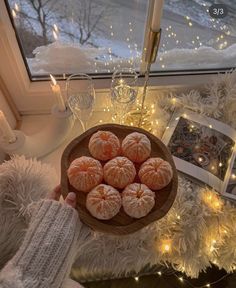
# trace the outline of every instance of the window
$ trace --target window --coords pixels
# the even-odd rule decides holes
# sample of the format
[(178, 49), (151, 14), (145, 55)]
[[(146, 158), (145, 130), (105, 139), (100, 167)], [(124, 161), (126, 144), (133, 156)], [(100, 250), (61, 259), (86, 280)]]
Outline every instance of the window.
[[(35, 79), (39, 76), (44, 76), (50, 73), (59, 75), (83, 72), (95, 75), (110, 73), (120, 67), (133, 67), (139, 70), (143, 44), (147, 10), (149, 1), (145, 0), (71, 0), (67, 1), (59, 0), (7, 0), (7, 4), (16, 30), (24, 59), (30, 73), (31, 79)], [(230, 69), (236, 66), (236, 1), (224, 0), (220, 1), (210, 0), (165, 0), (164, 11), (162, 19), (162, 35), (157, 62), (152, 65), (152, 72), (172, 72), (172, 73), (189, 71)], [(218, 2), (227, 5), (228, 14), (223, 18), (212, 18), (209, 13), (210, 6)]]
[[(231, 68), (236, 66), (236, 1), (226, 0), (217, 1), (215, 0), (165, 0), (164, 10), (162, 20), (162, 35), (157, 62), (152, 67), (152, 71), (170, 71), (203, 70), (218, 69), (216, 70)], [(215, 2), (227, 5), (228, 14), (223, 18), (212, 18), (209, 13), (210, 8)]]
[(69, 74), (82, 72), (92, 74), (111, 73), (117, 68), (122, 67), (138, 67), (142, 50), (148, 1), (130, 0), (131, 1), (103, 0), (71, 0), (67, 1), (61, 0), (10, 0), (6, 1), (17, 33), (23, 56), (33, 79), (36, 76), (48, 75), (49, 73), (61, 75), (64, 73)]

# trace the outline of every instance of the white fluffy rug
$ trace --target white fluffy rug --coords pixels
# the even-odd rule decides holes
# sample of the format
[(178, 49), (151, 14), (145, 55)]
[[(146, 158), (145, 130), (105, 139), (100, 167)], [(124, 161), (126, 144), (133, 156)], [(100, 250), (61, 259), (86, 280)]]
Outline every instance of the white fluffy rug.
[(44, 197), (55, 185), (57, 181), (57, 177), (53, 169), (48, 166), (34, 160), (27, 160), (23, 157), (15, 157), (10, 161), (6, 162), (0, 166), (0, 270), (6, 262), (13, 256), (22, 241), (28, 222), (26, 210), (29, 203), (36, 201)]
[[(72, 271), (72, 276), (81, 280), (100, 278), (104, 275), (111, 275), (118, 276), (124, 273), (127, 274), (132, 271), (138, 272), (146, 265), (169, 263), (176, 269), (183, 272), (192, 277), (197, 277), (200, 272), (210, 266), (212, 262), (231, 273), (236, 266), (236, 209), (226, 202), (220, 211), (212, 211), (202, 200), (202, 195), (204, 191), (181, 176), (179, 180), (179, 188), (176, 200), (172, 208), (165, 217), (132, 235), (117, 237), (99, 233), (95, 233), (88, 228), (84, 226), (78, 244), (78, 255)], [(27, 160), (23, 157), (16, 157), (0, 166), (0, 263), (1, 267), (16, 252), (21, 242), (28, 222), (27, 215), (27, 207), (30, 202), (35, 201), (43, 197), (55, 186), (57, 179), (53, 169), (34, 160)], [(170, 245), (169, 253), (163, 253), (162, 246), (166, 239)]]

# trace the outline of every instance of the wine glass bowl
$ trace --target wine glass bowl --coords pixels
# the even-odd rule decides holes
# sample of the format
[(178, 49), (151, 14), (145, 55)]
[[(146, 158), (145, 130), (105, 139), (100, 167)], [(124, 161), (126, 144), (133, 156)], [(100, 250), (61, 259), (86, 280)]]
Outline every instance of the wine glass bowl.
[[(95, 97), (95, 93), (94, 86), (92, 80), (92, 79), (89, 75), (80, 73), (82, 74), (74, 74), (69, 77), (66, 82), (67, 99), (68, 103), (69, 106), (74, 115), (81, 123), (84, 132), (85, 130), (86, 132), (87, 124), (87, 123), (92, 115), (94, 107)], [(78, 80), (78, 79), (83, 81), (72, 81), (74, 80)]]
[(135, 102), (135, 101), (137, 97), (137, 88), (136, 84), (138, 76), (138, 74), (131, 68), (123, 68), (125, 69), (118, 70), (113, 73), (111, 87), (111, 101), (113, 106), (114, 114), (118, 117), (119, 123), (120, 124), (124, 123), (124, 120), (125, 116), (130, 110)]

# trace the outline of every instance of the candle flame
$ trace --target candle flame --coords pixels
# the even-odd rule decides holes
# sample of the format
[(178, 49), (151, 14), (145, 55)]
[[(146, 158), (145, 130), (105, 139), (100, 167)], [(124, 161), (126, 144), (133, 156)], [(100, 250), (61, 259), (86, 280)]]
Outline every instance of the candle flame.
[(53, 36), (56, 41), (58, 38), (58, 36), (54, 30), (53, 31)]
[(50, 74), (51, 82), (52, 80), (53, 85), (57, 85), (56, 79)]
[(53, 24), (53, 25), (55, 32), (58, 32), (58, 28), (56, 24)]
[(15, 19), (17, 17), (16, 13), (14, 9), (12, 9), (12, 15)]
[(15, 10), (18, 11), (19, 11), (19, 6), (16, 2), (15, 4), (14, 7), (15, 5)]

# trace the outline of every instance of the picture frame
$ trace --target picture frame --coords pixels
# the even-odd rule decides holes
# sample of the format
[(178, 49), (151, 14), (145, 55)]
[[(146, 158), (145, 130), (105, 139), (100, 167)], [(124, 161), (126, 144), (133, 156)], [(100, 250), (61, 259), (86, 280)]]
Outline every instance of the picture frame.
[(236, 200), (236, 131), (229, 126), (221, 122), (201, 114), (196, 113), (190, 110), (184, 109), (177, 109), (174, 113), (163, 135), (162, 140), (170, 150), (178, 170), (201, 182), (210, 186), (224, 196)]

